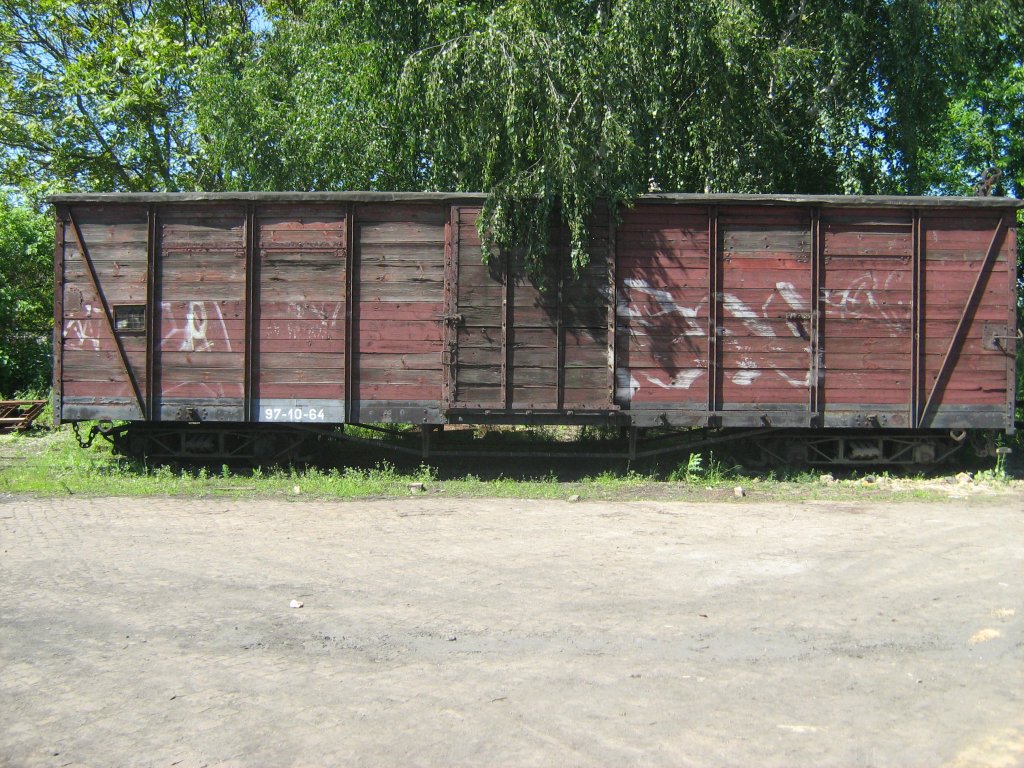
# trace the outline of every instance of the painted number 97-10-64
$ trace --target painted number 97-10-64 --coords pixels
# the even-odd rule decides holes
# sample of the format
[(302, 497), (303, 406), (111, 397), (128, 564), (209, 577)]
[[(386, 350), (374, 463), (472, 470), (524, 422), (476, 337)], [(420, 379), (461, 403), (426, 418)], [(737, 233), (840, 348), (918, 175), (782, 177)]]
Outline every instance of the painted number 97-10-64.
[(291, 422), (312, 421), (321, 421), (325, 420), (324, 409), (293, 407), (295, 408), (268, 408), (264, 409), (265, 420), (270, 421), (287, 421)]

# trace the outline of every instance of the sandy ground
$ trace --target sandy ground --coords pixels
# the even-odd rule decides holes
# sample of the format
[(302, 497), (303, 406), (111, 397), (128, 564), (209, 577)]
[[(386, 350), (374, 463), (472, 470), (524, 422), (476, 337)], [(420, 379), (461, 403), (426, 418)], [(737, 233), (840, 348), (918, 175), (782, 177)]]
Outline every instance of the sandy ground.
[(1024, 766), (1024, 494), (937, 503), (588, 503), (411, 499), (333, 503), (151, 499), (0, 499), (0, 764), (14, 766), (571, 765)]

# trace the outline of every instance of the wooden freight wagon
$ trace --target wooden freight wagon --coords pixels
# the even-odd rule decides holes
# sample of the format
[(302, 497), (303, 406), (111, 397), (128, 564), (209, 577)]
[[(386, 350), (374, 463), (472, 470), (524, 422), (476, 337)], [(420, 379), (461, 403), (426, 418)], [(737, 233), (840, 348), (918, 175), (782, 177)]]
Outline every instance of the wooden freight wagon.
[(225, 193), (57, 195), (55, 418), (127, 420), (148, 449), (202, 457), (265, 452), (288, 427), (325, 428), (362, 423), (596, 423), (635, 428), (670, 427), (759, 428), (787, 438), (787, 458), (865, 461), (907, 456), (923, 462), (938, 455), (937, 431), (1014, 430), (1016, 338), (1016, 200), (997, 198), (649, 195), (626, 209), (594, 216), (588, 265), (578, 276), (569, 268), (567, 234), (556, 229), (545, 274), (531, 277), (514, 250), (482, 260), (476, 224), (483, 195), (434, 193)]

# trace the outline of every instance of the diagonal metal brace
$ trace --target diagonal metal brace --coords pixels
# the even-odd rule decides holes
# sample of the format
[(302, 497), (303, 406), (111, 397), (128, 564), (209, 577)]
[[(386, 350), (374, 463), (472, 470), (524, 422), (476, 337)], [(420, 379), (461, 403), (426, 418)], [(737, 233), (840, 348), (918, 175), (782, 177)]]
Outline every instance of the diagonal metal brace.
[(936, 404), (938, 395), (945, 388), (952, 368), (952, 364), (964, 342), (967, 331), (973, 320), (979, 300), (998, 253), (1005, 227), (1005, 217), (1000, 217), (965, 307), (923, 409), (917, 422), (917, 426), (926, 426)]

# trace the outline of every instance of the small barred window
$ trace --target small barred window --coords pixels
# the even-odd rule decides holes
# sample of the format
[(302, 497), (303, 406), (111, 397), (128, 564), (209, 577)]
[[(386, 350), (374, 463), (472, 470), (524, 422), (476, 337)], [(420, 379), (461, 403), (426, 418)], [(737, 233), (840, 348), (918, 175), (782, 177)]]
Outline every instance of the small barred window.
[(119, 306), (114, 306), (114, 316), (115, 330), (119, 333), (133, 334), (138, 333), (144, 333), (146, 329), (146, 309), (145, 305), (121, 305)]

